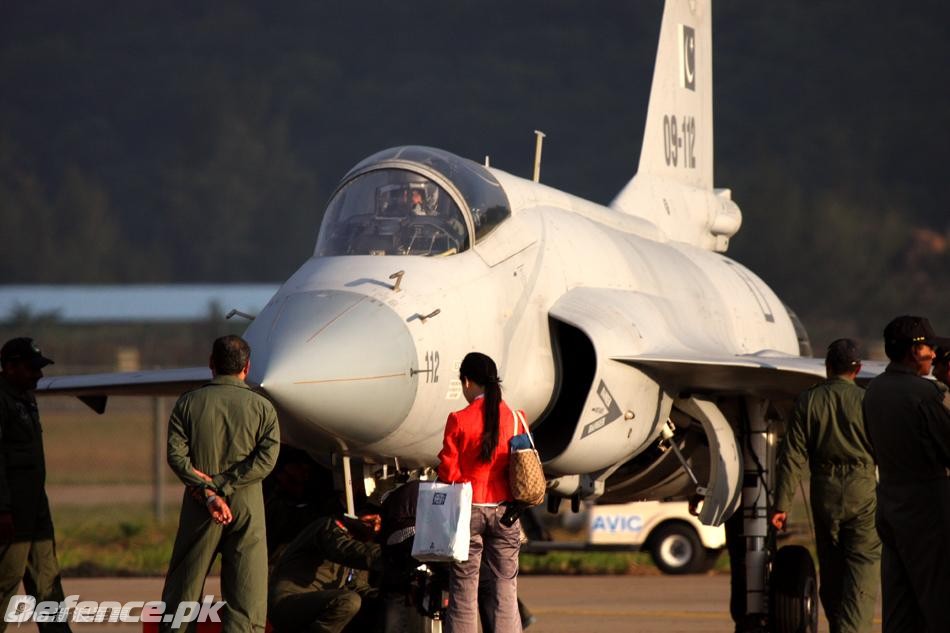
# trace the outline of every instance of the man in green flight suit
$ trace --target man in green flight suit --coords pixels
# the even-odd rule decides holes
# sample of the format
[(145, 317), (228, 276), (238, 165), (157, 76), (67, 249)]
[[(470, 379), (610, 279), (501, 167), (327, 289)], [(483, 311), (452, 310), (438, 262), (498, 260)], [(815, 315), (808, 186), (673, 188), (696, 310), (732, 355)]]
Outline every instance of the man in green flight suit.
[(875, 473), (871, 447), (865, 429), (862, 407), (864, 391), (853, 382), (861, 368), (861, 358), (855, 341), (839, 338), (828, 347), (825, 364), (828, 378), (800, 395), (796, 402), (778, 457), (776, 503), (770, 522), (776, 529), (785, 530), (788, 512), (797, 485), (807, 468), (810, 472), (810, 498), (815, 520), (815, 536), (820, 569), (820, 596), (832, 633), (870, 632), (878, 592), (881, 546), (875, 527)]
[[(273, 468), (279, 452), (279, 431), (275, 410), (267, 399), (251, 390), (244, 382), (250, 366), (250, 347), (239, 336), (223, 336), (214, 341), (210, 361), (213, 377), (211, 382), (181, 396), (170, 416), (166, 456), (170, 467), (188, 488), (183, 497), (179, 526), (162, 597), (167, 613), (176, 610), (181, 601), (199, 601), (206, 575), (216, 554), (220, 552), (222, 557), (221, 576), (222, 597), (227, 604), (222, 611), (223, 633), (265, 631), (267, 585), (266, 581), (267, 561), (264, 509), (261, 481)], [(171, 631), (171, 624), (162, 622), (159, 630)]]
[[(44, 601), (63, 602), (64, 596), (55, 552), (54, 533), (45, 487), (45, 461), (37, 403), (31, 392), (43, 375), (42, 368), (52, 363), (29, 338), (21, 337), (6, 342), (0, 350), (0, 463), (0, 588), (3, 612), (7, 613), (9, 602), (22, 580), (26, 593), (36, 599), (37, 603)], [(70, 632), (66, 622), (37, 622), (41, 633)], [(0, 617), (0, 633), (6, 629), (7, 621)]]
[[(313, 633), (340, 633), (358, 613), (364, 600), (376, 597), (378, 592), (369, 586), (366, 570), (381, 571), (381, 551), (378, 544), (363, 542), (379, 529), (379, 515), (367, 515), (359, 519), (325, 516), (317, 519), (301, 532), (283, 551), (273, 571), (270, 592), (270, 620), (281, 630), (295, 631), (304, 630)], [(366, 626), (371, 631), (379, 626)], [(382, 610), (378, 608), (376, 616), (380, 616)]]

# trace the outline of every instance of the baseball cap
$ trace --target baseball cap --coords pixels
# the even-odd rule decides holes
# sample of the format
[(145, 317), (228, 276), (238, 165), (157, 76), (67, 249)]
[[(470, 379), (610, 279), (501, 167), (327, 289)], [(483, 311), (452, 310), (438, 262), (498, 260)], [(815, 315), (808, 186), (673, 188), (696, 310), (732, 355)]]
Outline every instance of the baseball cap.
[(834, 341), (827, 347), (826, 361), (837, 367), (854, 366), (861, 363), (862, 358), (858, 344), (854, 340), (846, 338), (842, 338)]
[(885, 343), (889, 344), (912, 343), (920, 343), (934, 346), (938, 339), (935, 332), (928, 319), (924, 317), (906, 315), (897, 317), (890, 322), (884, 329), (884, 335)]
[(54, 363), (54, 361), (44, 356), (39, 348), (35, 343), (32, 338), (26, 337), (19, 337), (10, 340), (5, 343), (0, 350), (0, 363), (6, 363), (9, 361), (27, 361), (31, 363), (34, 368), (38, 369)]

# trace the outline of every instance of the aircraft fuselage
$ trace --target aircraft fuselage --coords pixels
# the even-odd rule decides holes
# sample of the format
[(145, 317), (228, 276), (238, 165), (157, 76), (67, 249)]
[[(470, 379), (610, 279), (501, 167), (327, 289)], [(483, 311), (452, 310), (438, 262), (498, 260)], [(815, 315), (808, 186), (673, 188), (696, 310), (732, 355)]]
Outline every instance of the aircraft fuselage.
[[(604, 297), (621, 297), (620, 302), (590, 307), (608, 312), (618, 304), (637, 336), (620, 336), (611, 355), (631, 355), (661, 351), (742, 354), (768, 349), (797, 355), (798, 344), (790, 318), (781, 302), (757, 276), (723, 255), (683, 243), (667, 241), (652, 223), (492, 169), (511, 204), (511, 216), (467, 250), (438, 257), (353, 255), (312, 257), (286, 282), (245, 333), (254, 350), (250, 380), (261, 385), (280, 407), (285, 435), (291, 442), (312, 446), (315, 439), (347, 453), (384, 461), (397, 456), (404, 465), (434, 465), (448, 412), (465, 407), (457, 372), (464, 354), (477, 349), (497, 359), (507, 402), (526, 411), (529, 421), (542, 419), (557, 394), (560, 366), (571, 358), (557, 358), (550, 326), (552, 309), (575, 289), (595, 289)], [(656, 439), (658, 418), (667, 418), (669, 404), (655, 391), (637, 395), (629, 388), (611, 394), (624, 411), (653, 410), (650, 423), (635, 419), (626, 431), (624, 455)], [(558, 473), (603, 464), (604, 458), (586, 451), (589, 456), (554, 468)], [(600, 415), (595, 406), (576, 421), (579, 442), (588, 417)]]

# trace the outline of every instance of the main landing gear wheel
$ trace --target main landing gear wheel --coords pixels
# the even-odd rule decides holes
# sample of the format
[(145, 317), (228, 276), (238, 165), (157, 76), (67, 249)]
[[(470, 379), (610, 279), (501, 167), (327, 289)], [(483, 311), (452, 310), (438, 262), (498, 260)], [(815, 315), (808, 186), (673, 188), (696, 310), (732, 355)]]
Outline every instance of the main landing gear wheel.
[(777, 633), (818, 633), (818, 586), (814, 563), (808, 550), (801, 546), (786, 546), (779, 549), (774, 559), (770, 576), (771, 582), (771, 612), (772, 632)]

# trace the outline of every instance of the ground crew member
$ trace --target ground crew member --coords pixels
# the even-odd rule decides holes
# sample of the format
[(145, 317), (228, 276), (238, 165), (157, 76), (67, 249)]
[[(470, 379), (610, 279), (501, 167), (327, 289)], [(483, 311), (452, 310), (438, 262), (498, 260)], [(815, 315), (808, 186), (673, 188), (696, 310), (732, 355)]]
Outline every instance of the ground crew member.
[(828, 346), (825, 362), (827, 379), (798, 396), (779, 453), (776, 469), (777, 475), (776, 500), (771, 522), (776, 529), (784, 530), (796, 487), (807, 469), (810, 473), (810, 497), (815, 523), (815, 535), (820, 571), (819, 594), (832, 633), (855, 633), (871, 631), (879, 583), (881, 545), (875, 527), (875, 470), (862, 412), (863, 391), (854, 381), (861, 368), (861, 359), (857, 345), (852, 339), (838, 339)]
[[(279, 433), (275, 410), (268, 400), (251, 390), (244, 382), (249, 368), (250, 347), (238, 336), (225, 336), (214, 341), (210, 361), (213, 377), (211, 382), (182, 396), (175, 406), (169, 422), (167, 456), (170, 467), (188, 488), (183, 497), (180, 520), (162, 598), (168, 611), (176, 609), (181, 601), (200, 601), (205, 577), (215, 556), (220, 552), (222, 597), (226, 604), (222, 611), (223, 633), (256, 631), (263, 632), (265, 626), (267, 589), (266, 582), (267, 558), (263, 500), (261, 481), (275, 465), (279, 449)], [(160, 623), (163, 631), (171, 630), (169, 623)]]
[(284, 548), (306, 527), (318, 518), (336, 511), (340, 507), (333, 486), (332, 473), (321, 467), (303, 451), (286, 445), (281, 448), (277, 463), (263, 483), (269, 572), (273, 568)]
[[(42, 368), (52, 363), (28, 337), (8, 340), (0, 350), (0, 589), (2, 596), (0, 604), (5, 615), (11, 597), (15, 594), (22, 580), (26, 594), (35, 597), (37, 602), (50, 601), (62, 602), (64, 598), (55, 552), (54, 533), (45, 487), (45, 461), (38, 410), (32, 391), (43, 374)], [(67, 632), (71, 629), (66, 622), (37, 622), (40, 633)], [(0, 633), (6, 629), (7, 622), (0, 616)]]
[(946, 407), (945, 396), (934, 381), (925, 378), (931, 371), (936, 338), (928, 319), (916, 316), (902, 316), (891, 321), (884, 330), (885, 352), (891, 362), (883, 373), (870, 382), (864, 401), (864, 413), (869, 436), (879, 468), (877, 527), (882, 543), (883, 633), (947, 633), (950, 629), (950, 609), (946, 603), (950, 592), (950, 484), (946, 470), (950, 463), (950, 410)]
[[(367, 570), (381, 571), (381, 552), (378, 544), (362, 542), (379, 529), (379, 515), (373, 515), (375, 523), (370, 529), (360, 525), (358, 520), (350, 519), (342, 520), (334, 516), (321, 517), (312, 523), (286, 547), (275, 567), (271, 580), (269, 603), (271, 620), (278, 630), (296, 631), (305, 630), (314, 633), (339, 633), (357, 615), (364, 600), (376, 598), (378, 592), (369, 585)], [(364, 626), (362, 630), (378, 630), (382, 609), (376, 609), (374, 626)]]
[[(380, 591), (385, 613), (385, 633), (403, 633), (409, 630), (409, 609), (416, 606), (410, 606), (411, 588), (419, 562), (412, 558), (411, 552), (415, 531), (419, 479), (401, 483), (381, 496), (381, 526), (380, 539), (383, 568), (380, 580)], [(397, 474), (397, 479), (404, 480), (403, 474)], [(448, 587), (447, 578), (444, 587)]]

